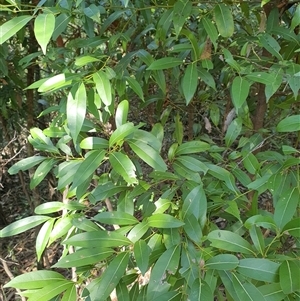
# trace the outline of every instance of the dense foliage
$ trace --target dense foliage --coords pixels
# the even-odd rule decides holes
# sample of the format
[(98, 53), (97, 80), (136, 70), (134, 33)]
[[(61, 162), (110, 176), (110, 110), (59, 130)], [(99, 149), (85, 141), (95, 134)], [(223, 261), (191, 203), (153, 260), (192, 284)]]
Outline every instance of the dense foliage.
[[(43, 0), (29, 4), (19, 1), (1, 1), (0, 52), (0, 68), (3, 74), (1, 90), (2, 111), (26, 104), (28, 115), (35, 113), (37, 102), (45, 107), (39, 116), (44, 122), (34, 126), (33, 116), (27, 119), (30, 135), (27, 139), (36, 152), (12, 166), (8, 173), (13, 174), (35, 168), (29, 185), (32, 190), (49, 176), (54, 175), (60, 198), (36, 205), (34, 215), (15, 222), (0, 231), (0, 237), (15, 235), (40, 225), (36, 241), (37, 259), (41, 259), (46, 248), (58, 239), (63, 247), (62, 257), (49, 269), (33, 271), (13, 279), (5, 286), (18, 288), (29, 301), (65, 300), (109, 300), (113, 290), (118, 301), (211, 300), (279, 300), (300, 300), (299, 273), (300, 222), (299, 213), (300, 185), (299, 162), (300, 117), (299, 112), (300, 64), (300, 4), (271, 1), (212, 2), (129, 0), (115, 1)], [(17, 104), (15, 95), (27, 88), (23, 104)], [(63, 269), (71, 269), (72, 277), (66, 279)], [(28, 77), (26, 82), (17, 76), (18, 71)], [(4, 93), (10, 87), (11, 94)]]

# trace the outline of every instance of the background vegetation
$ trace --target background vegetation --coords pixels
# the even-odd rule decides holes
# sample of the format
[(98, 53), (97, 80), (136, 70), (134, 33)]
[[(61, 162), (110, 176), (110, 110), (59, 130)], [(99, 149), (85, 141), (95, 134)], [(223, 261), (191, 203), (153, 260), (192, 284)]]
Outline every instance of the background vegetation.
[[(0, 82), (3, 188), (11, 175), (18, 174), (31, 214), (8, 225), (0, 231), (1, 238), (15, 235), (36, 227), (37, 268), (14, 278), (4, 286), (16, 288), (22, 299), (31, 301), (64, 300), (125, 300), (173, 300), (264, 300), (300, 300), (299, 271), (300, 222), (299, 213), (300, 185), (299, 162), (300, 117), (299, 113), (300, 63), (300, 6), (297, 2), (279, 1), (167, 1), (112, 0), (10, 1), (0, 1), (0, 69), (2, 74)], [(58, 259), (49, 260), (46, 250), (58, 242), (60, 246), (57, 250)], [(2, 224), (8, 219), (4, 207), (0, 213)], [(23, 145), (24, 133), (29, 135), (27, 149)], [(30, 193), (26, 185), (27, 173), (30, 177)]]

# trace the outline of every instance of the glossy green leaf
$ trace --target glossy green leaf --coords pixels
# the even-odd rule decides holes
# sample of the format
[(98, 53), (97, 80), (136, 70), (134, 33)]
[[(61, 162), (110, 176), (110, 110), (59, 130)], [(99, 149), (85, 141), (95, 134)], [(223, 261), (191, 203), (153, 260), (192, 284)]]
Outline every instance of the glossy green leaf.
[(249, 254), (253, 255), (255, 254), (249, 242), (236, 233), (225, 230), (214, 230), (208, 234), (207, 237), (208, 240), (211, 241), (211, 246), (224, 250), (235, 252), (239, 252), (243, 254)]
[(53, 218), (51, 219), (46, 221), (42, 226), (36, 238), (36, 246), (35, 244), (37, 256), (38, 261), (40, 260), (43, 253), (48, 243), (55, 219)]
[[(188, 65), (185, 71), (182, 82), (182, 88), (184, 96), (186, 101), (186, 105), (188, 105), (191, 101), (193, 98), (197, 88), (198, 82), (198, 75), (196, 62)], [(177, 2), (180, 3), (180, 1)]]
[(293, 116), (289, 116), (280, 121), (277, 126), (276, 129), (278, 132), (287, 132), (300, 131), (300, 115), (291, 115)]
[(226, 48), (223, 48), (222, 51), (224, 55), (225, 61), (232, 69), (238, 71), (236, 72), (240, 72), (241, 71), (241, 67), (238, 63), (233, 57), (233, 56), (230, 51)]
[(74, 283), (72, 281), (66, 280), (61, 280), (60, 282), (56, 281), (49, 283), (44, 287), (39, 290), (33, 295), (26, 300), (30, 301), (47, 301), (59, 295), (66, 290), (71, 288), (74, 287)]
[(246, 277), (260, 281), (271, 282), (269, 283), (278, 282), (279, 278), (278, 276), (279, 274), (279, 264), (270, 260), (261, 258), (244, 258), (246, 259), (241, 259), (239, 265), (235, 270)]
[(254, 154), (248, 152), (244, 154), (243, 163), (244, 166), (249, 173), (254, 175), (255, 174), (256, 174), (260, 167), (260, 165), (257, 159)]
[(285, 225), (282, 230), (282, 232), (286, 232), (285, 231), (290, 235), (294, 236), (295, 237), (300, 237), (300, 217), (298, 217), (293, 219), (286, 224)]
[(214, 45), (215, 49), (217, 48), (217, 42), (216, 44), (218, 37), (218, 33), (216, 28), (214, 24), (211, 19), (207, 18), (208, 17), (203, 17), (201, 21), (202, 21), (204, 28), (208, 36)]
[(97, 91), (101, 99), (106, 106), (109, 106), (112, 102), (112, 96), (111, 85), (109, 80), (106, 74), (102, 71), (98, 71), (97, 73), (94, 73), (93, 78), (94, 82), (96, 86)]
[(58, 177), (57, 189), (59, 190), (63, 189), (72, 182), (80, 165), (83, 162), (80, 160), (71, 160), (73, 161), (68, 161), (61, 163), (58, 167), (58, 173), (57, 177)]
[(216, 24), (219, 32), (222, 37), (231, 37), (233, 34), (234, 30), (234, 26), (233, 17), (230, 8), (226, 5), (222, 3), (215, 6), (214, 11), (214, 15)]
[(61, 300), (62, 301), (76, 301), (77, 299), (77, 288), (75, 282), (71, 287), (66, 290)]
[(37, 226), (50, 219), (50, 217), (46, 216), (41, 216), (35, 215), (37, 216), (30, 216), (14, 222), (7, 226), (1, 230), (0, 231), (0, 238), (17, 235), (17, 234), (22, 233)]
[(175, 228), (183, 226), (184, 224), (183, 222), (177, 219), (170, 215), (166, 214), (154, 214), (148, 218), (148, 224), (150, 227), (165, 228)]
[(97, 231), (99, 230), (99, 226), (95, 224), (95, 223), (83, 216), (77, 216), (79, 217), (74, 217), (71, 222), (73, 226), (74, 226), (78, 229), (82, 230), (86, 232)]
[(57, 219), (55, 224), (54, 225), (49, 238), (49, 245), (58, 239), (64, 236), (72, 227), (72, 220), (73, 216), (69, 216), (65, 215), (67, 216), (62, 216), (61, 218)]
[(58, 268), (62, 268), (81, 267), (87, 265), (91, 265), (102, 261), (112, 255), (114, 252), (112, 249), (100, 247), (91, 247), (89, 248), (83, 248), (75, 251), (74, 253), (66, 255), (67, 256), (63, 257), (54, 265), (52, 267)]
[(133, 249), (136, 262), (137, 266), (143, 275), (147, 272), (149, 263), (149, 258), (151, 250), (144, 240), (138, 240), (134, 245), (134, 249)]
[(140, 84), (137, 80), (132, 77), (125, 77), (125, 78), (128, 83), (130, 87), (139, 97), (143, 102), (144, 100), (144, 93)]
[(231, 146), (233, 142), (235, 142), (237, 137), (238, 137), (242, 130), (242, 120), (241, 118), (237, 118), (233, 120), (228, 127), (224, 138), (226, 146), (229, 147)]
[(210, 145), (208, 143), (200, 141), (189, 141), (191, 142), (186, 142), (178, 146), (178, 147), (176, 150), (176, 156), (187, 154), (195, 153), (204, 152), (210, 149)]
[[(79, 166), (77, 170), (77, 174), (81, 176), (75, 176), (71, 187), (70, 190), (72, 190), (76, 188), (84, 182), (88, 177), (92, 175), (95, 171), (101, 164), (103, 160), (105, 155), (105, 151), (103, 150), (93, 150), (91, 151), (90, 151), (86, 154), (85, 158)], [(80, 195), (80, 197), (77, 195), (78, 198), (82, 197)]]
[(160, 171), (165, 171), (167, 170), (167, 166), (166, 164), (158, 152), (154, 149), (148, 145), (136, 139), (127, 139), (127, 141), (130, 147), (139, 158), (141, 159), (155, 170)]
[(98, 201), (103, 200), (114, 195), (123, 191), (125, 191), (129, 188), (127, 186), (123, 185), (115, 185), (111, 182), (107, 182), (102, 185), (98, 185), (92, 192), (89, 197), (90, 202), (94, 204)]
[(101, 223), (106, 224), (128, 225), (133, 225), (138, 223), (138, 220), (133, 216), (132, 215), (125, 212), (112, 211), (110, 212), (103, 212), (99, 213), (93, 217), (93, 219)]
[(121, 280), (116, 287), (116, 290), (117, 300), (124, 301), (131, 301), (130, 298), (128, 289), (126, 284)]
[(264, 297), (258, 289), (251, 283), (245, 282), (243, 278), (239, 275), (234, 273), (232, 273), (232, 281), (233, 287), (239, 299), (239, 300), (248, 301), (255, 301), (260, 300), (265, 301)]
[(198, 220), (202, 211), (202, 210), (206, 213), (207, 207), (206, 209), (206, 204), (202, 203), (201, 198), (205, 198), (205, 202), (206, 200), (204, 190), (202, 185), (197, 185), (196, 187), (192, 189), (184, 199), (183, 201), (182, 210), (182, 217), (184, 220), (186, 216), (194, 215), (196, 219), (197, 220)]
[(38, 85), (35, 85), (39, 82), (33, 84), (26, 88), (29, 89), (38, 88), (38, 92), (44, 93), (47, 92), (52, 92), (55, 90), (71, 85), (72, 81), (72, 79), (74, 79), (79, 76), (75, 74), (76, 75), (62, 73), (51, 77), (42, 82)]
[(46, 49), (49, 42), (54, 31), (55, 27), (55, 18), (54, 14), (50, 13), (42, 13), (37, 16), (34, 23), (34, 32), (36, 39), (38, 43), (41, 47), (44, 54), (46, 54)]
[(57, 162), (57, 159), (52, 158), (50, 159), (46, 159), (39, 165), (34, 174), (33, 177), (30, 182), (30, 189), (32, 189), (36, 187), (37, 185), (41, 183), (41, 182), (46, 176)]
[(205, 268), (209, 269), (224, 270), (232, 270), (236, 268), (238, 266), (239, 262), (238, 258), (236, 256), (229, 254), (219, 254), (209, 259), (205, 264)]
[(129, 257), (129, 252), (123, 252), (118, 254), (108, 266), (99, 278), (97, 278), (88, 284), (87, 288), (90, 293), (90, 299), (93, 300), (105, 301), (109, 296), (111, 292), (112, 292), (119, 282), (125, 271), (128, 263)]
[(268, 229), (276, 230), (276, 225), (273, 218), (270, 216), (257, 215), (253, 215), (245, 221), (244, 226), (245, 227), (248, 229), (249, 229), (254, 225)]
[(75, 235), (63, 242), (63, 244), (66, 244), (76, 246), (89, 248), (90, 247), (99, 247), (97, 246), (106, 247), (117, 247), (121, 246), (128, 245), (131, 243), (127, 238), (120, 234), (116, 232), (103, 231), (99, 230), (100, 231), (94, 231), (83, 233), (77, 234)]
[(31, 156), (33, 157), (25, 158), (18, 162), (8, 169), (8, 173), (11, 175), (17, 174), (20, 171), (28, 170), (29, 169), (40, 163), (46, 159), (48, 157), (40, 156)]
[(64, 13), (62, 13), (56, 17), (55, 23), (55, 27), (54, 31), (52, 35), (52, 39), (55, 40), (57, 39), (59, 35), (64, 32), (68, 25), (71, 17)]
[(280, 50), (281, 48), (279, 44), (271, 35), (267, 33), (264, 33), (260, 35), (259, 40), (262, 45), (267, 51), (280, 60), (282, 60), (282, 55), (281, 57)]
[(129, 104), (127, 100), (122, 100), (118, 105), (117, 110), (116, 108), (115, 118), (116, 126), (117, 128), (126, 123), (128, 114)]
[(182, 59), (180, 59), (173, 57), (166, 57), (159, 59), (151, 63), (147, 70), (162, 70), (172, 68), (180, 65), (184, 63), (183, 62)]
[(187, 168), (195, 172), (202, 172), (205, 174), (208, 170), (207, 166), (204, 163), (197, 159), (191, 156), (179, 156), (174, 160), (179, 162)]
[(142, 222), (134, 226), (130, 232), (128, 233), (127, 238), (134, 243), (135, 243), (148, 231), (149, 227), (148, 221), (144, 220)]
[(107, 149), (109, 145), (108, 144), (108, 140), (104, 139), (105, 138), (95, 137), (88, 137), (84, 139), (80, 142), (80, 147), (83, 149)]
[(186, 234), (195, 244), (200, 245), (201, 245), (202, 231), (202, 230), (198, 221), (194, 215), (190, 214), (191, 215), (186, 215), (184, 219), (184, 225), (183, 227), (184, 231)]
[(290, 29), (293, 30), (300, 24), (300, 7), (298, 4), (294, 12), (291, 24)]
[(168, 290), (171, 285), (167, 282), (167, 278), (168, 274), (175, 274), (178, 268), (180, 256), (180, 246), (176, 245), (166, 250), (159, 258), (152, 269), (150, 279), (148, 284), (147, 293), (147, 300), (154, 300), (155, 298), (168, 291)]
[(300, 291), (299, 272), (299, 267), (294, 261), (290, 260), (290, 261), (286, 260), (281, 263), (279, 270), (279, 280), (282, 291), (286, 294), (290, 294), (297, 291)]
[(109, 160), (114, 170), (123, 177), (126, 182), (130, 185), (133, 184), (138, 183), (137, 177), (135, 171), (136, 173), (136, 168), (135, 166), (129, 158), (128, 156), (120, 152), (114, 152), (109, 155)]
[(198, 70), (198, 75), (202, 81), (210, 87), (213, 88), (216, 92), (216, 86), (215, 81), (213, 77), (208, 71), (201, 67), (199, 67)]
[(87, 65), (89, 63), (100, 61), (100, 59), (90, 56), (88, 56), (84, 55), (86, 56), (77, 57), (75, 60), (75, 65), (79, 67)]
[(36, 289), (45, 287), (50, 281), (53, 282), (59, 283), (60, 281), (65, 280), (64, 276), (56, 272), (47, 270), (41, 271), (43, 270), (37, 270), (39, 271), (35, 271), (29, 272), (25, 274), (20, 275), (14, 278), (3, 287), (12, 287), (22, 289)]
[(232, 83), (231, 90), (232, 101), (234, 105), (236, 110), (237, 110), (242, 107), (246, 100), (249, 94), (250, 88), (250, 84), (247, 80), (242, 77), (235, 77)]
[(296, 210), (299, 205), (299, 191), (297, 188), (293, 188), (288, 191), (285, 191), (284, 195), (280, 196), (276, 204), (274, 214), (274, 220), (278, 228), (282, 229), (288, 222), (292, 220), (293, 217), (296, 212)]
[(10, 20), (6, 22), (0, 26), (0, 45), (1, 45), (14, 35), (28, 23), (32, 18), (32, 16), (24, 15), (22, 16), (15, 16)]
[(190, 16), (192, 8), (192, 3), (188, 0), (183, 0), (179, 1), (176, 1), (174, 5), (173, 14), (173, 21), (176, 37), (177, 39), (183, 26), (189, 16)]
[(274, 68), (273, 72), (274, 76), (274, 80), (272, 84), (273, 85), (266, 85), (265, 89), (266, 101), (268, 102), (269, 100), (279, 88), (281, 86), (284, 74), (284, 71), (280, 68), (276, 69)]
[(85, 87), (83, 83), (81, 83), (79, 87), (77, 86), (76, 86), (69, 92), (67, 102), (67, 120), (70, 133), (73, 139), (74, 143), (76, 143), (79, 134), (82, 128), (84, 121), (86, 113), (86, 91)]
[(131, 134), (133, 134), (136, 130), (136, 129), (133, 124), (134, 123), (126, 123), (121, 125), (111, 134), (109, 141), (109, 147), (111, 147), (115, 144), (117, 144), (121, 145), (123, 142), (124, 138)]

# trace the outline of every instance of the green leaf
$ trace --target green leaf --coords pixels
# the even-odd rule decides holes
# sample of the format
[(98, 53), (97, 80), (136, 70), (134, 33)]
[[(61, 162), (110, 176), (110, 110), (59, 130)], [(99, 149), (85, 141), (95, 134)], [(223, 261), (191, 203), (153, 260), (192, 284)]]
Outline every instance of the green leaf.
[[(86, 179), (90, 177), (101, 164), (103, 160), (105, 155), (105, 151), (103, 150), (91, 150), (93, 151), (89, 151), (86, 155), (86, 157), (79, 166), (77, 170), (77, 175), (81, 175), (76, 177), (74, 177), (72, 185), (70, 189), (71, 190), (75, 189), (76, 188), (83, 183)], [(80, 198), (82, 196), (77, 195), (77, 198)]]
[(250, 243), (236, 233), (225, 230), (214, 230), (207, 235), (207, 239), (211, 242), (211, 246), (224, 250), (235, 252), (239, 252), (243, 254), (248, 254), (255, 255), (255, 254)]
[(64, 236), (72, 227), (72, 221), (71, 223), (73, 216), (71, 215), (69, 216), (65, 215), (67, 216), (63, 216), (57, 220), (51, 232), (49, 239), (49, 245), (51, 244), (58, 239)]
[(52, 92), (55, 90), (71, 85), (72, 81), (72, 79), (76, 79), (77, 75), (73, 75), (62, 73), (49, 78), (37, 85), (40, 81), (37, 82), (33, 84), (26, 88), (29, 89), (38, 88), (38, 92), (44, 93), (47, 92)]
[(134, 245), (134, 249), (133, 249), (136, 262), (137, 266), (143, 275), (147, 272), (149, 263), (149, 258), (151, 251), (150, 247), (148, 246), (144, 240), (138, 240)]
[(264, 254), (265, 244), (264, 237), (261, 228), (253, 224), (249, 231), (250, 236), (252, 240), (254, 246), (258, 252), (262, 255)]
[(268, 229), (276, 230), (276, 226), (274, 221), (272, 217), (270, 216), (255, 215), (253, 216), (252, 216), (245, 221), (244, 226), (248, 229), (249, 229), (254, 225)]
[(188, 0), (182, 0), (180, 1), (176, 1), (174, 5), (173, 14), (173, 21), (176, 37), (177, 39), (183, 26), (188, 17), (190, 16), (192, 8), (192, 3)]
[[(197, 67), (196, 63), (191, 63), (193, 64), (189, 64), (186, 69), (183, 78), (182, 83), (181, 83), (184, 96), (186, 101), (186, 105), (188, 105), (194, 96), (195, 93), (197, 88), (198, 82), (198, 76)], [(179, 3), (180, 3), (180, 1), (176, 2)]]
[(300, 131), (300, 115), (292, 115), (294, 116), (289, 116), (280, 121), (277, 126), (276, 129), (278, 132), (287, 132)]
[(134, 123), (126, 123), (121, 125), (111, 134), (109, 141), (109, 147), (111, 147), (116, 144), (120, 146), (123, 142), (124, 138), (133, 133), (137, 130), (136, 129), (133, 124)]
[(77, 86), (76, 86), (70, 91), (68, 95), (67, 106), (67, 118), (68, 126), (71, 135), (75, 144), (78, 138), (78, 136), (82, 128), (84, 121), (86, 113), (86, 91), (85, 87), (83, 83), (81, 83), (79, 87)]
[(148, 218), (148, 224), (150, 227), (165, 228), (175, 228), (183, 226), (184, 224), (183, 222), (177, 219), (170, 215), (166, 214), (154, 214)]
[(225, 37), (231, 37), (233, 34), (234, 30), (234, 26), (233, 17), (230, 9), (227, 5), (223, 4), (219, 4), (215, 6), (214, 11), (214, 15), (216, 24), (219, 32), (221, 36)]
[(25, 274), (20, 275), (12, 279), (11, 281), (4, 285), (4, 287), (12, 287), (20, 289), (37, 289), (45, 287), (49, 282), (49, 281), (54, 282), (59, 282), (66, 279), (65, 278), (64, 276), (58, 273), (53, 271), (45, 270), (44, 271), (38, 270), (39, 271), (28, 272)]
[(183, 64), (183, 61), (184, 60), (173, 57), (166, 57), (159, 59), (151, 63), (147, 70), (162, 70), (172, 68), (180, 65)]
[(33, 177), (30, 182), (30, 189), (34, 189), (37, 185), (41, 183), (41, 182), (46, 176), (57, 162), (59, 160), (52, 158), (50, 159), (46, 159), (39, 165), (34, 174)]
[(236, 256), (229, 254), (219, 254), (221, 255), (217, 255), (209, 259), (205, 264), (205, 268), (209, 269), (224, 270), (232, 270), (236, 268), (238, 266), (239, 262), (238, 258)]
[(95, 223), (83, 216), (79, 216), (72, 219), (72, 225), (76, 227), (78, 229), (88, 232), (94, 231), (98, 231), (99, 229), (98, 225), (95, 224)]
[(4, 228), (0, 231), (0, 237), (4, 237), (13, 236), (26, 231), (33, 228), (50, 219), (50, 217), (44, 216), (30, 216), (14, 222)]
[(48, 13), (42, 13), (37, 16), (34, 23), (34, 32), (36, 39), (38, 43), (41, 47), (44, 54), (46, 54), (46, 49), (49, 42), (54, 31), (55, 27), (55, 18), (54, 14)]
[(260, 165), (257, 159), (254, 154), (248, 152), (244, 152), (246, 153), (243, 153), (243, 164), (247, 171), (251, 174), (255, 175), (258, 171), (260, 167)]
[(184, 219), (184, 225), (183, 227), (184, 231), (187, 235), (195, 244), (200, 245), (201, 245), (202, 231), (202, 230), (198, 221), (194, 215), (190, 214), (191, 215), (186, 215)]
[(53, 226), (55, 219), (53, 218), (51, 219), (46, 221), (42, 226), (36, 238), (36, 250), (38, 262), (40, 260), (43, 253), (46, 247), (49, 240), (50, 236)]
[(290, 261), (286, 260), (281, 263), (279, 270), (279, 274), (280, 284), (282, 291), (286, 294), (290, 294), (297, 291), (300, 291), (299, 272), (299, 268), (297, 264), (293, 261)]
[(270, 260), (261, 258), (248, 258), (244, 259), (241, 259), (239, 265), (236, 269), (236, 271), (248, 278), (254, 279), (259, 281), (272, 282), (270, 283), (277, 282), (278, 282), (279, 278), (279, 264)]
[(64, 13), (57, 16), (55, 22), (55, 28), (52, 37), (53, 40), (56, 40), (61, 33), (63, 33), (67, 27), (70, 21), (71, 16), (68, 16), (68, 15)]
[(201, 67), (199, 67), (198, 70), (198, 75), (203, 82), (216, 91), (216, 86), (215, 81), (213, 77), (208, 71)]
[(300, 237), (300, 217), (293, 219), (286, 224), (285, 225), (282, 230), (282, 232), (288, 232), (288, 234), (293, 236), (296, 237)]
[(102, 71), (98, 71), (98, 72), (93, 74), (93, 80), (96, 86), (97, 91), (101, 99), (106, 106), (109, 106), (112, 102), (112, 96), (111, 85), (109, 80), (106, 74)]
[(296, 211), (297, 207), (299, 204), (299, 191), (296, 187), (288, 191), (285, 191), (284, 195), (280, 196), (275, 206), (274, 219), (275, 222), (278, 228), (281, 229), (290, 221), (291, 221)]
[(232, 83), (231, 90), (232, 101), (235, 107), (235, 108), (237, 112), (239, 108), (241, 108), (246, 101), (247, 98), (249, 94), (250, 88), (250, 84), (247, 80), (242, 77), (235, 77)]
[(126, 123), (127, 121), (128, 112), (129, 104), (127, 100), (124, 100), (120, 102), (116, 110), (115, 116), (115, 120), (116, 126), (117, 128)]
[[(184, 220), (187, 216), (194, 215), (196, 219), (197, 221), (202, 213), (206, 214), (206, 209), (207, 211), (206, 204), (206, 200), (204, 190), (202, 185), (197, 185), (196, 187), (192, 189), (184, 199), (183, 201), (182, 210), (182, 217)], [(201, 198), (205, 198), (205, 202), (201, 202)]]
[(284, 300), (285, 296), (285, 295), (282, 290), (279, 283), (273, 283), (264, 285), (258, 287), (258, 289), (263, 295), (266, 301), (280, 301)]
[(203, 172), (205, 175), (208, 170), (207, 166), (202, 162), (201, 161), (190, 156), (179, 156), (174, 160), (179, 162), (187, 168), (195, 172)]
[(144, 220), (142, 222), (134, 226), (130, 232), (128, 233), (127, 238), (134, 243), (135, 243), (148, 231), (149, 227), (148, 221)]
[(276, 78), (274, 74), (265, 72), (253, 72), (247, 75), (246, 74), (246, 78), (252, 81), (260, 83), (267, 85), (272, 85), (274, 82)]
[(120, 281), (116, 287), (116, 290), (117, 300), (124, 301), (130, 301), (130, 298), (128, 289), (126, 284), (122, 281)]
[(74, 287), (74, 283), (71, 281), (67, 280), (63, 279), (65, 280), (56, 281), (58, 280), (53, 281), (49, 281), (48, 284), (39, 290), (33, 295), (26, 300), (30, 301), (47, 301), (52, 300), (52, 298), (59, 295), (64, 291), (73, 287)]
[(135, 170), (136, 172), (136, 168), (135, 166), (129, 158), (128, 156), (120, 152), (114, 152), (109, 155), (109, 160), (114, 170), (124, 178), (124, 179), (129, 185), (138, 183), (138, 179), (137, 181)]
[(104, 139), (105, 138), (95, 137), (88, 137), (84, 139), (80, 142), (80, 147), (83, 149), (106, 149), (109, 147), (108, 140)]
[(227, 147), (229, 147), (231, 146), (233, 142), (235, 142), (237, 137), (238, 137), (242, 130), (242, 120), (241, 118), (237, 118), (233, 120), (228, 127), (225, 136), (225, 142)]
[(131, 88), (139, 97), (143, 102), (144, 100), (144, 94), (141, 86), (139, 82), (135, 79), (131, 77), (125, 77), (126, 80)]
[(125, 191), (129, 188), (128, 187), (124, 185), (115, 185), (111, 182), (106, 182), (106, 183), (102, 185), (98, 185), (89, 196), (89, 200), (94, 204), (98, 201), (104, 200), (104, 199), (112, 196), (120, 192)]
[(32, 16), (24, 15), (23, 16), (19, 16), (11, 18), (11, 19), (0, 26), (0, 43), (1, 45), (5, 42), (11, 37), (15, 34), (27, 24), (32, 18)]
[(200, 141), (189, 141), (191, 142), (186, 142), (178, 146), (178, 147), (176, 150), (176, 156), (187, 154), (195, 153), (204, 152), (210, 149), (210, 145), (208, 143)]
[(81, 160), (74, 160), (70, 161), (66, 161), (62, 163), (58, 166), (58, 176), (57, 174), (58, 179), (57, 188), (58, 190), (65, 189), (66, 186), (70, 184), (73, 180), (79, 167), (82, 162)]
[(176, 245), (166, 250), (159, 258), (152, 269), (150, 279), (148, 284), (147, 293), (147, 300), (153, 300), (157, 297), (168, 291), (168, 290), (171, 285), (167, 282), (168, 274), (175, 274), (178, 268), (180, 256), (180, 245)]
[(75, 62), (74, 64), (79, 67), (87, 65), (88, 63), (100, 61), (100, 59), (90, 56), (88, 56), (84, 55), (86, 56), (76, 57)]
[(133, 216), (132, 215), (125, 212), (112, 211), (110, 212), (103, 212), (99, 213), (93, 217), (93, 219), (104, 224), (108, 224), (127, 225), (134, 225), (138, 223), (138, 220)]
[(291, 24), (290, 29), (293, 30), (300, 24), (300, 7), (298, 4), (296, 8), (294, 11), (294, 12)]
[(241, 67), (236, 60), (235, 61), (231, 53), (228, 49), (224, 48), (223, 47), (222, 51), (224, 55), (226, 63), (230, 66), (233, 68), (231, 69), (238, 71), (236, 72), (240, 72), (241, 71)]
[(29, 169), (40, 163), (46, 159), (47, 159), (47, 157), (41, 156), (31, 156), (33, 157), (25, 158), (18, 162), (8, 169), (8, 173), (11, 175), (17, 174), (20, 171), (24, 171)]
[(255, 301), (260, 300), (265, 301), (264, 297), (258, 289), (251, 283), (245, 282), (243, 278), (239, 275), (234, 273), (232, 273), (232, 281), (233, 287), (239, 299), (239, 300), (248, 301)]
[(131, 242), (125, 237), (123, 235), (116, 232), (103, 231), (99, 230), (100, 231), (92, 231), (84, 233), (77, 234), (75, 235), (63, 242), (63, 244), (89, 248), (90, 247), (99, 247), (97, 246), (106, 247), (118, 247), (131, 244)]
[(275, 69), (275, 67), (273, 71), (274, 75), (274, 80), (272, 84), (273, 85), (266, 85), (265, 89), (266, 101), (268, 102), (269, 100), (279, 88), (281, 86), (284, 74), (283, 68), (282, 70), (281, 68)]
[(201, 20), (203, 24), (205, 30), (208, 36), (214, 45), (215, 49), (217, 48), (217, 42), (216, 44), (218, 37), (218, 33), (216, 28), (214, 24), (211, 19), (207, 18), (208, 17), (203, 17)]
[(90, 293), (90, 299), (93, 300), (104, 301), (108, 298), (110, 294), (119, 282), (125, 271), (128, 263), (129, 257), (129, 252), (123, 252), (118, 254), (105, 270), (100, 277), (94, 280), (89, 284), (88, 284), (87, 288)]
[(279, 44), (271, 35), (267, 33), (264, 33), (260, 35), (259, 40), (262, 45), (267, 51), (280, 60), (282, 60), (282, 55), (281, 57), (280, 50), (281, 48)]
[(51, 267), (53, 268), (63, 268), (80, 267), (88, 265), (91, 265), (102, 261), (112, 255), (115, 252), (111, 249), (102, 247), (92, 247), (88, 248), (84, 248), (77, 250), (73, 253), (67, 255), (59, 260), (56, 264)]
[(199, 301), (204, 300), (211, 301), (215, 298), (214, 297), (212, 290), (208, 284), (200, 278), (197, 278), (193, 283), (189, 291), (188, 292), (188, 300)]
[(76, 301), (77, 299), (77, 288), (75, 282), (70, 288), (66, 290), (61, 300), (62, 301)]
[(167, 170), (167, 166), (166, 164), (158, 152), (154, 149), (148, 145), (136, 139), (127, 139), (127, 141), (130, 147), (139, 158), (141, 158), (141, 159), (155, 170), (163, 172)]

